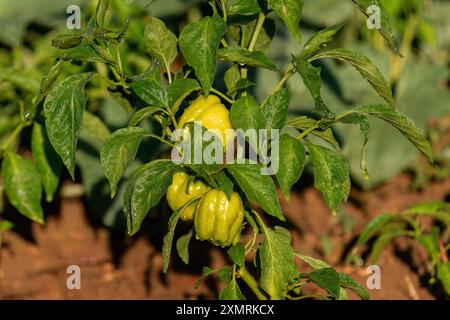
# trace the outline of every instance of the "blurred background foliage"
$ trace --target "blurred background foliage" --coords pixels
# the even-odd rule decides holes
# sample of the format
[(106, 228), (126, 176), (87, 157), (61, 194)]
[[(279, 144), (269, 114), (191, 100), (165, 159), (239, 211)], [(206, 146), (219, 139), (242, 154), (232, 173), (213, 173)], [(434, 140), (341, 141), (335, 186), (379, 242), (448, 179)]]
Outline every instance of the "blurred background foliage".
[[(416, 122), (430, 137), (439, 136), (440, 130), (430, 131), (426, 125), (431, 118), (440, 118), (450, 114), (449, 65), (450, 61), (450, 0), (381, 0), (391, 17), (395, 36), (404, 59), (399, 57), (386, 47), (378, 33), (366, 28), (366, 19), (349, 0), (316, 0), (305, 2), (301, 27), (304, 40), (320, 29), (340, 23), (345, 23), (335, 45), (357, 50), (367, 55), (390, 81), (400, 109)], [(95, 10), (96, 0), (0, 0), (0, 103), (0, 144), (10, 138), (20, 119), (32, 104), (41, 80), (53, 64), (59, 53), (51, 44), (51, 40), (59, 33), (78, 33), (66, 29), (67, 7), (77, 3), (81, 8), (82, 25), (86, 27), (86, 20)], [(120, 187), (118, 197), (110, 201), (108, 185), (100, 165), (98, 154), (103, 141), (101, 132), (112, 131), (126, 124), (128, 119), (127, 111), (134, 107), (107, 88), (107, 84), (96, 78), (88, 91), (89, 98), (88, 109), (107, 124), (108, 128), (83, 126), (77, 158), (80, 178), (84, 186), (89, 206), (104, 225), (122, 228), (123, 220)], [(350, 160), (353, 181), (363, 189), (372, 188), (402, 171), (412, 169), (418, 174), (424, 170), (414, 164), (419, 156), (417, 151), (407, 140), (381, 121), (373, 120), (367, 150), (367, 165), (371, 179), (365, 180), (360, 173), (360, 159), (361, 137), (358, 127), (338, 125), (335, 132), (345, 154)], [(186, 23), (200, 19), (205, 11), (210, 9), (206, 0), (112, 0), (111, 24), (120, 30), (128, 17), (132, 17), (122, 50), (124, 70), (128, 76), (143, 73), (150, 63), (150, 59), (145, 53), (142, 40), (146, 17), (153, 16), (161, 18), (177, 35)], [(335, 62), (321, 62), (324, 85), (322, 90), (324, 99), (334, 112), (340, 112), (353, 106), (382, 101), (352, 67)], [(298, 54), (300, 47), (272, 14), (265, 24), (266, 31), (263, 35), (267, 41), (261, 41), (260, 50), (268, 51), (270, 57), (282, 68), (289, 64), (291, 53)], [(300, 78), (295, 75), (288, 82), (292, 95), (290, 108), (292, 116), (312, 111), (313, 103)], [(249, 79), (256, 84), (252, 89), (258, 100), (263, 101), (282, 75), (266, 70), (250, 70)], [(429, 175), (447, 176), (450, 159), (450, 148), (447, 144), (436, 157), (446, 171), (435, 174), (436, 169)], [(72, 64), (63, 68), (65, 76), (81, 69), (96, 68), (99, 73), (109, 72), (94, 64)], [(151, 159), (155, 147), (149, 144), (143, 148), (132, 169), (143, 159)], [(225, 90), (223, 76), (228, 65), (224, 63), (218, 66), (216, 82), (218, 88)], [(173, 68), (183, 67), (182, 59), (177, 59)], [(245, 24), (250, 26), (256, 22), (250, 19)], [(235, 35), (229, 34), (231, 42)]]

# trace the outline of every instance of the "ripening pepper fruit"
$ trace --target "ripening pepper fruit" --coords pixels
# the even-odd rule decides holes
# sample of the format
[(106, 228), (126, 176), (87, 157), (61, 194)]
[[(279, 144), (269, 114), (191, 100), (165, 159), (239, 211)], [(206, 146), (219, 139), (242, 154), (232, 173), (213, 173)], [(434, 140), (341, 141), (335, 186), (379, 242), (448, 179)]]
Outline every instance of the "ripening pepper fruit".
[[(184, 172), (176, 172), (173, 176), (172, 183), (167, 190), (166, 196), (168, 203), (172, 210), (176, 210), (180, 208), (184, 205), (189, 201), (211, 189), (200, 180), (194, 181), (189, 181), (189, 175)], [(196, 201), (184, 209), (181, 215), (181, 219), (185, 221), (192, 220), (194, 216), (195, 211), (198, 201)]]
[(196, 237), (201, 240), (207, 240), (211, 242), (215, 245), (219, 245), (225, 247), (233, 245), (239, 242), (244, 216), (244, 209), (242, 201), (239, 195), (235, 191), (229, 200), (223, 191), (212, 189), (201, 198), (197, 206), (194, 218), (194, 224), (196, 232)]
[(200, 96), (187, 107), (179, 120), (178, 124), (180, 128), (189, 122), (194, 122), (201, 123), (202, 126), (218, 136), (225, 150), (230, 141), (225, 141), (226, 137), (226, 129), (232, 129), (232, 126), (229, 114), (229, 110), (223, 105), (218, 97), (214, 95), (209, 95), (207, 96)]

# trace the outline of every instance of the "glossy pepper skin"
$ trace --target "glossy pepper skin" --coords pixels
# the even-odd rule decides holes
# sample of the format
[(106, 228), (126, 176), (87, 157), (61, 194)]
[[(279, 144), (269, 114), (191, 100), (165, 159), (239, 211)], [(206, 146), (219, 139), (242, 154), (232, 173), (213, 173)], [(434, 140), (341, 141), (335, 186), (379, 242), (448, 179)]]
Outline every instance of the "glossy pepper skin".
[(196, 233), (196, 237), (201, 240), (207, 240), (211, 242), (215, 245), (219, 245), (225, 247), (233, 245), (239, 242), (244, 216), (244, 209), (242, 201), (238, 194), (234, 192), (229, 200), (223, 191), (212, 189), (201, 198), (199, 202), (195, 213), (194, 222)]
[(210, 95), (206, 96), (200, 96), (187, 107), (179, 120), (178, 125), (180, 129), (189, 122), (194, 122), (201, 123), (202, 126), (218, 136), (222, 143), (224, 150), (230, 141), (226, 141), (226, 129), (233, 129), (231, 122), (228, 109), (223, 105), (218, 97), (214, 95)]
[[(172, 210), (176, 210), (180, 208), (189, 201), (211, 189), (200, 180), (194, 181), (189, 182), (189, 175), (184, 172), (176, 172), (173, 176), (172, 183), (167, 190), (166, 196), (168, 203)], [(184, 209), (181, 215), (181, 220), (188, 221), (193, 219), (195, 211), (198, 201), (191, 204)]]

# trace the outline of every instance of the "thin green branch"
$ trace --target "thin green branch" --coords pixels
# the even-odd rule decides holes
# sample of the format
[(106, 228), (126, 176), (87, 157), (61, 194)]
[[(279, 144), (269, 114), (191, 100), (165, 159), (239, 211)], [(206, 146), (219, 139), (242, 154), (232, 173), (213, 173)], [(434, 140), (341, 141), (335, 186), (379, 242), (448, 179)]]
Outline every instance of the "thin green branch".
[(238, 273), (241, 278), (249, 287), (259, 300), (267, 300), (267, 298), (260, 290), (257, 282), (254, 278), (247, 270), (244, 266), (239, 268)]
[(172, 147), (177, 147), (174, 144), (154, 134), (150, 133), (146, 133), (145, 132), (144, 137), (152, 138), (158, 140), (163, 143)]
[(211, 88), (210, 91), (218, 95), (232, 105), (235, 101), (229, 97), (218, 90), (213, 88)]
[(258, 18), (252, 37), (250, 41), (248, 49), (249, 51), (253, 51), (255, 47), (258, 37), (263, 26), (265, 19), (265, 14), (261, 11), (258, 17)]

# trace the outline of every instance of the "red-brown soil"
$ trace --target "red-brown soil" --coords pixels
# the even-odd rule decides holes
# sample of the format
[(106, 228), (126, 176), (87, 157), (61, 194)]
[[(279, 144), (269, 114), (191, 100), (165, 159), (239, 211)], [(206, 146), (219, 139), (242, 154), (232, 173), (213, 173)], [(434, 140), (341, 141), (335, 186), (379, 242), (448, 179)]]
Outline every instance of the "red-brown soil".
[[(148, 237), (142, 233), (132, 238), (112, 232), (91, 222), (82, 199), (63, 199), (57, 209), (52, 207), (44, 227), (20, 218), (15, 228), (4, 235), (0, 266), (0, 299), (181, 299), (216, 298), (221, 285), (211, 279), (194, 290), (194, 282), (200, 277), (202, 264), (219, 267), (227, 263), (222, 251), (197, 241), (191, 248), (191, 267), (184, 266), (178, 257), (174, 257), (169, 271), (165, 276), (162, 271), (161, 240), (159, 236)], [(427, 201), (447, 199), (450, 193), (450, 179), (430, 184), (420, 192), (411, 190), (411, 177), (404, 173), (372, 191), (366, 193), (353, 189), (348, 203), (342, 208), (355, 223), (350, 232), (344, 232), (342, 225), (332, 215), (324, 203), (320, 194), (310, 186), (297, 185), (289, 203), (282, 203), (292, 234), (294, 248), (302, 253), (324, 259), (339, 270), (347, 272), (364, 285), (367, 279), (366, 268), (347, 266), (342, 262), (358, 233), (371, 218), (388, 211), (396, 212), (416, 203)], [(393, 242), (381, 255), (382, 289), (370, 291), (372, 299), (436, 299), (436, 295), (423, 279), (426, 275), (422, 252), (406, 240)], [(78, 265), (81, 269), (81, 290), (68, 290), (66, 286), (67, 275), (66, 268), (70, 265)], [(322, 244), (324, 238), (330, 244), (326, 250)], [(310, 270), (301, 262), (298, 266), (305, 271)]]

